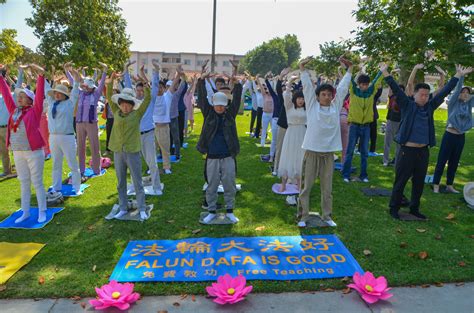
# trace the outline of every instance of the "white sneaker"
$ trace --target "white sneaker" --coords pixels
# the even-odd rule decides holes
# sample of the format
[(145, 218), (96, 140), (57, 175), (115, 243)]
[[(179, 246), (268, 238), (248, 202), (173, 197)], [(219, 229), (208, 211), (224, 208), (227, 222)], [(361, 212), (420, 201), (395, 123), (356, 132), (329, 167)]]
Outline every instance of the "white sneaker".
[(209, 224), (214, 218), (216, 218), (217, 215), (212, 213), (210, 213), (203, 219), (203, 223), (205, 224)]
[(383, 166), (385, 167), (388, 167), (388, 162), (383, 162)]
[(166, 174), (172, 174), (171, 170), (169, 169), (165, 169), (164, 172)]
[(153, 190), (153, 194), (152, 192), (151, 195), (158, 196), (164, 195), (163, 194), (162, 190)]
[(233, 223), (235, 223), (239, 222), (239, 219), (232, 213), (226, 213), (226, 217), (230, 219)]
[(292, 195), (293, 196), (288, 196), (286, 197), (286, 201), (288, 205), (296, 205), (297, 203), (296, 196)]
[(140, 219), (143, 220), (147, 220), (149, 217), (145, 211), (140, 211)]
[(331, 219), (327, 220), (325, 222), (328, 226), (332, 227), (336, 227), (338, 225)]
[(120, 210), (114, 217), (114, 218), (118, 219), (122, 217), (128, 213), (128, 211), (124, 211)]
[(305, 228), (306, 227), (306, 223), (303, 221), (299, 221), (301, 222), (298, 222), (297, 226), (301, 228)]
[(363, 180), (362, 178), (362, 182), (367, 183), (369, 182), (368, 178), (364, 178)]
[(350, 181), (348, 178), (344, 178), (343, 180), (345, 183), (349, 183)]

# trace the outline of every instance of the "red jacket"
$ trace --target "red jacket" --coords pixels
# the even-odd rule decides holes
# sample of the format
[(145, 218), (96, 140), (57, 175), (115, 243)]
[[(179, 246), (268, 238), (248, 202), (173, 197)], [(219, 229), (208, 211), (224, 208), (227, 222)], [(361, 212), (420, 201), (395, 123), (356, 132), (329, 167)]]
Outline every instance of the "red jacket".
[[(34, 151), (42, 148), (45, 144), (39, 130), (41, 117), (43, 109), (44, 95), (44, 85), (45, 81), (44, 76), (40, 75), (37, 81), (35, 97), (32, 109), (28, 110), (23, 118), (30, 147), (32, 151)], [(0, 91), (2, 94), (9, 114), (12, 115), (17, 108), (17, 107), (10, 92), (10, 89), (3, 76), (0, 76)], [(7, 140), (6, 142), (8, 148), (10, 144), (10, 132), (11, 124), (10, 126), (10, 119), (7, 129)]]

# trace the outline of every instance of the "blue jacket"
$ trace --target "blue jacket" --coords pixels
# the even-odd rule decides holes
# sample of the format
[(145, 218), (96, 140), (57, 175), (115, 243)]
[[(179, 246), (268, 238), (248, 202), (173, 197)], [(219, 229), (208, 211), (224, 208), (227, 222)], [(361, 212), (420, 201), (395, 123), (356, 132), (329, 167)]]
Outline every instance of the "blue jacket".
[[(387, 76), (385, 80), (397, 98), (397, 102), (401, 111), (401, 122), (399, 130), (396, 136), (395, 141), (402, 145), (406, 144), (413, 128), (415, 113), (417, 106), (414, 100), (409, 98), (399, 86), (392, 76)], [(458, 78), (453, 77), (439, 92), (436, 96), (432, 97), (426, 104), (428, 112), (429, 134), (429, 146), (432, 147), (436, 145), (434, 122), (433, 113), (443, 103), (444, 99), (454, 88), (458, 82)]]

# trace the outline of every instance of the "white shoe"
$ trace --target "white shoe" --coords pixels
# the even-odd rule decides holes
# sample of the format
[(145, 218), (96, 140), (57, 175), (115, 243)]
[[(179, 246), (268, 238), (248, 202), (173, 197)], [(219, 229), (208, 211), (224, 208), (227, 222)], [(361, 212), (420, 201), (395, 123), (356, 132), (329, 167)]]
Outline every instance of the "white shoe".
[(28, 212), (23, 211), (22, 216), (15, 220), (15, 223), (20, 223), (26, 220), (30, 217), (30, 213)]
[(46, 221), (46, 210), (40, 210), (39, 212), (38, 219), (38, 223), (42, 223)]
[(385, 167), (388, 167), (388, 162), (383, 162), (383, 166)]
[(286, 201), (288, 205), (295, 205), (297, 204), (296, 197), (297, 196), (292, 195), (294, 196), (288, 196), (286, 197)]
[(230, 219), (233, 223), (235, 223), (239, 222), (239, 219), (232, 213), (226, 213), (226, 217)]
[(209, 224), (214, 218), (216, 218), (217, 215), (212, 213), (210, 213), (203, 219), (203, 223), (205, 224)]
[(163, 195), (163, 194), (162, 190), (153, 190), (153, 193), (150, 195), (159, 196)]
[(349, 183), (350, 181), (348, 178), (344, 178), (343, 180), (345, 183)]
[(298, 222), (297, 226), (301, 228), (305, 228), (306, 227), (306, 223), (303, 221), (299, 221), (301, 222)]
[(363, 180), (362, 178), (362, 182), (367, 183), (369, 182), (368, 178), (364, 178)]
[(324, 221), (328, 226), (332, 227), (336, 227), (338, 225), (331, 219)]
[(169, 169), (165, 169), (164, 172), (166, 174), (172, 174), (171, 170)]
[(114, 218), (118, 219), (122, 217), (128, 213), (128, 211), (124, 211), (120, 210), (114, 217)]
[(145, 220), (147, 220), (149, 217), (145, 211), (140, 211), (140, 219)]

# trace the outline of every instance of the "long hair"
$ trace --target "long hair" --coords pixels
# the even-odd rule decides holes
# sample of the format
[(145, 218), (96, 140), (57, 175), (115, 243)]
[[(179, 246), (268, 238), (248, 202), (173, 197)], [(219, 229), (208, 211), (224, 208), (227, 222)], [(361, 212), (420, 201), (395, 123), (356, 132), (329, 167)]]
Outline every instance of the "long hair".
[[(297, 98), (303, 98), (304, 100), (304, 96), (303, 92), (298, 90), (298, 91), (293, 92), (292, 99), (293, 104), (295, 109), (298, 109), (297, 104)], [(303, 109), (306, 110), (306, 105), (305, 107), (306, 102), (305, 104), (304, 102)]]

